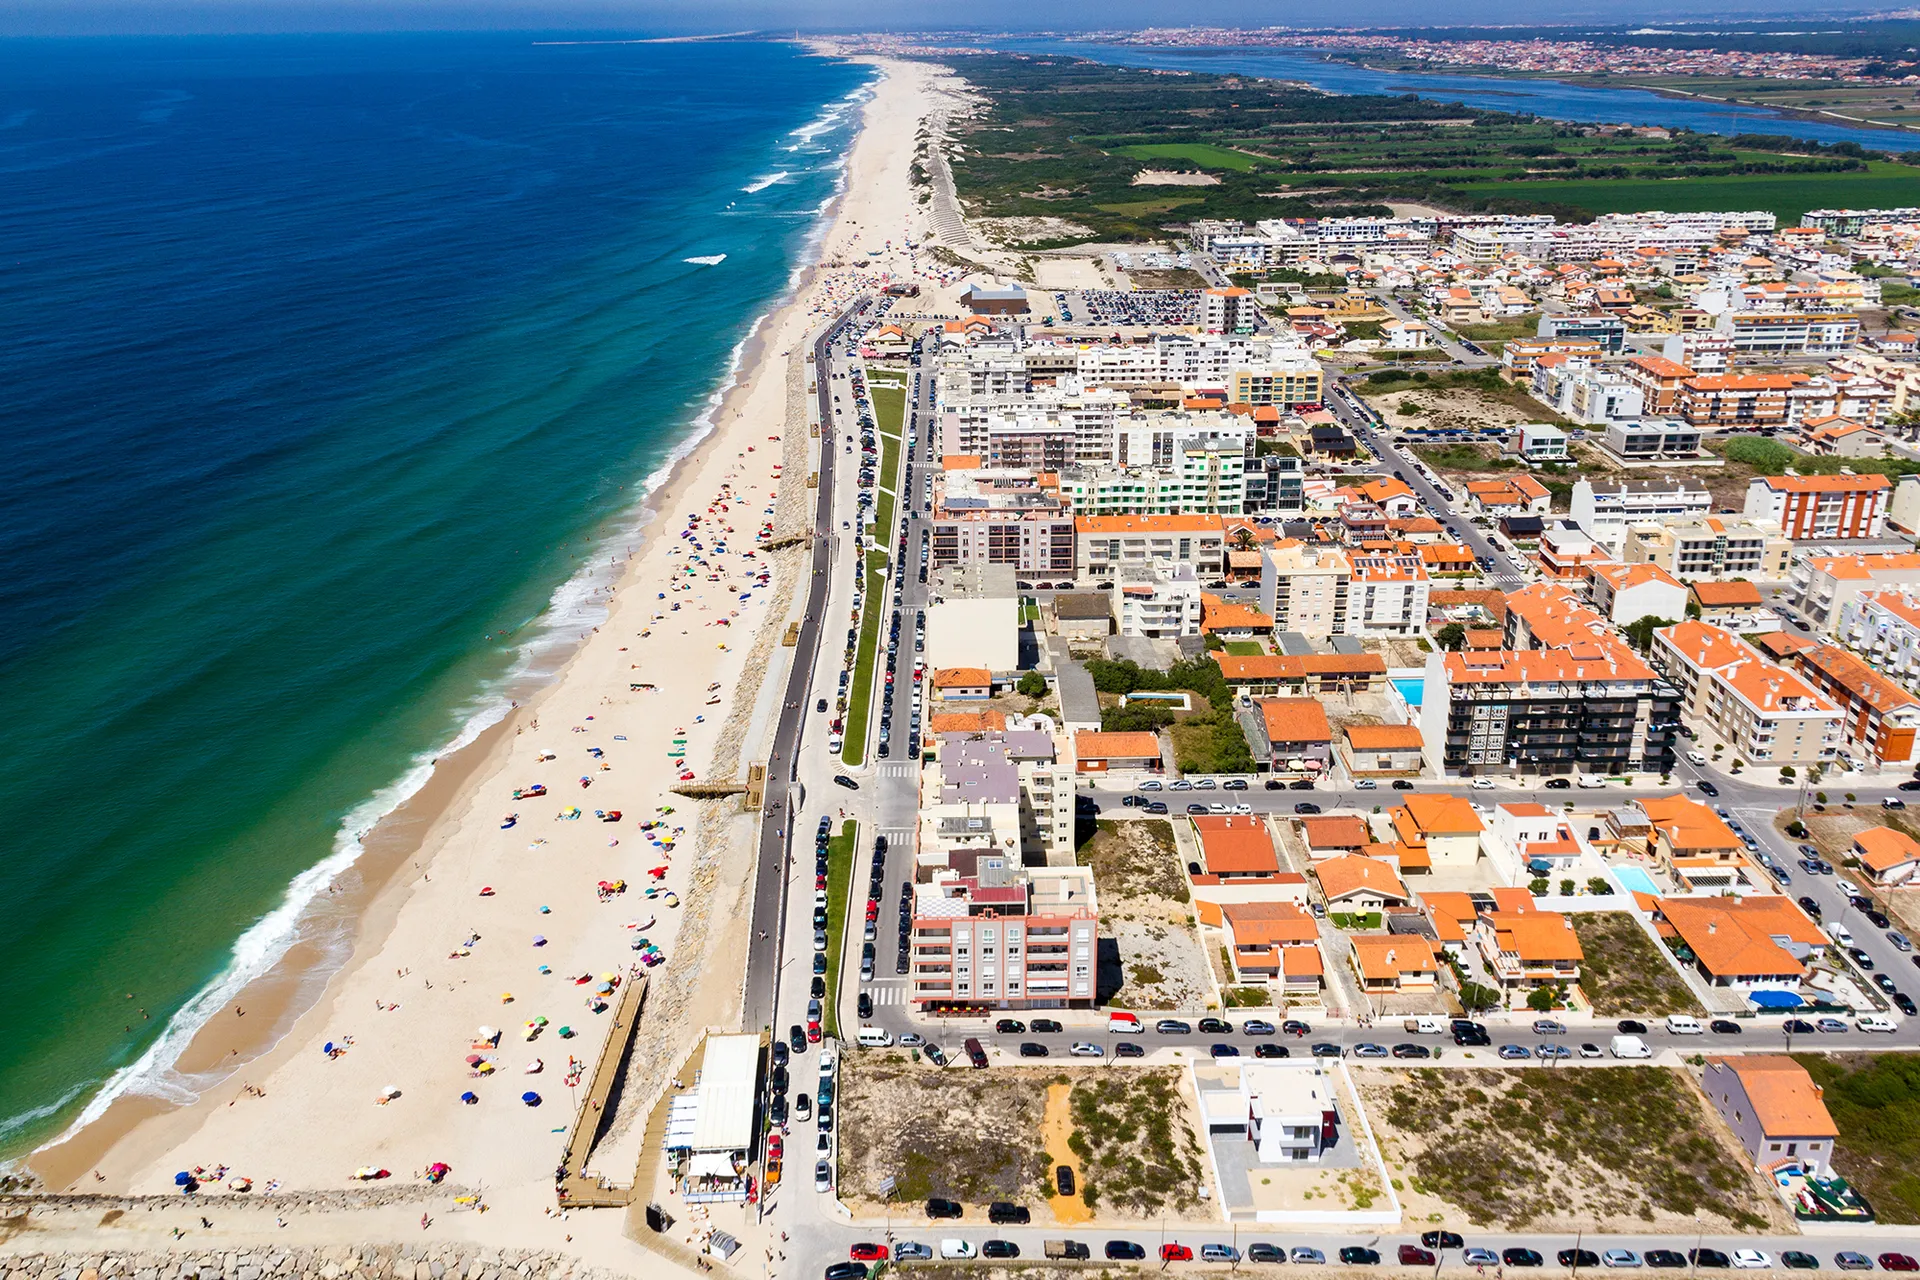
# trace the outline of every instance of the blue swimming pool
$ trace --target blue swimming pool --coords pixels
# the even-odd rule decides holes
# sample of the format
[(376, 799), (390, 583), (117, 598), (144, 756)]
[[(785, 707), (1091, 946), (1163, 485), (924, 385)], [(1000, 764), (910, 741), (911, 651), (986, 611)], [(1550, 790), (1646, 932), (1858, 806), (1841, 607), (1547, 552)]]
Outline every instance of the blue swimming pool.
[(1392, 684), (1409, 707), (1416, 709), (1421, 707), (1423, 699), (1424, 681), (1423, 677), (1398, 677), (1391, 680)]
[(1630, 893), (1635, 892), (1658, 896), (1661, 892), (1647, 873), (1639, 867), (1614, 867), (1612, 871), (1614, 878)]

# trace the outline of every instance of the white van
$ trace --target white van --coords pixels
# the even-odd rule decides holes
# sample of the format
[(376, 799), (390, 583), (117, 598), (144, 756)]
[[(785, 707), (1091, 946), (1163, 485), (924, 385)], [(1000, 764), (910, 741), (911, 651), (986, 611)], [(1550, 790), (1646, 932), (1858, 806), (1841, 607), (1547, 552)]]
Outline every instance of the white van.
[(1896, 1024), (1890, 1019), (1882, 1015), (1875, 1014), (1861, 1015), (1856, 1020), (1856, 1029), (1863, 1032), (1893, 1033), (1896, 1029)]
[(1671, 1014), (1665, 1020), (1665, 1028), (1672, 1035), (1704, 1035), (1704, 1028), (1698, 1020), (1690, 1016), (1681, 1014)]
[(975, 1246), (963, 1239), (943, 1238), (940, 1242), (940, 1255), (943, 1260), (960, 1260), (971, 1259), (976, 1256)]
[(857, 1043), (863, 1048), (883, 1048), (892, 1046), (894, 1042), (892, 1034), (886, 1030), (870, 1026), (862, 1026), (857, 1033)]
[(1636, 1035), (1617, 1035), (1612, 1038), (1610, 1047), (1612, 1056), (1617, 1059), (1643, 1059), (1652, 1057), (1652, 1050)]
[(1144, 1033), (1144, 1026), (1135, 1014), (1126, 1012), (1111, 1012), (1109, 1016), (1109, 1033), (1114, 1034), (1139, 1035)]
[(1581, 773), (1576, 775), (1576, 785), (1581, 788), (1604, 788), (1608, 783), (1603, 776)]

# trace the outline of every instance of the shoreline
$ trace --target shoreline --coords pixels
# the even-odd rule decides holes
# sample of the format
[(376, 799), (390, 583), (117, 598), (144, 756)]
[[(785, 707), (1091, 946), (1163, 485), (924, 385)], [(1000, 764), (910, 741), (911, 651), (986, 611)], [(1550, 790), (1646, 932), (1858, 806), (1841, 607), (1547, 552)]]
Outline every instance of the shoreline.
[[(524, 1014), (459, 988), (543, 984), (533, 1003), (559, 998), (551, 979), (528, 976), (531, 955), (563, 974), (599, 971), (630, 937), (613, 917), (658, 917), (650, 933), (671, 962), (650, 976), (699, 979), (715, 955), (677, 952), (671, 936), (694, 921), (695, 894), (728, 892), (727, 877), (751, 881), (752, 859), (730, 856), (754, 820), (721, 803), (665, 800), (669, 778), (626, 778), (645, 741), (671, 759), (674, 745), (707, 781), (707, 761), (737, 755), (735, 777), (762, 747), (745, 739), (765, 682), (784, 672), (777, 640), (805, 585), (804, 569), (748, 557), (759, 516), (782, 532), (808, 507), (806, 430), (781, 408), (806, 381), (801, 340), (844, 301), (886, 276), (831, 267), (835, 254), (874, 234), (873, 207), (896, 203), (904, 226), (915, 207), (905, 171), (937, 68), (860, 58), (880, 71), (865, 88), (862, 124), (840, 161), (841, 178), (783, 293), (752, 325), (709, 414), (711, 423), (640, 505), (654, 505), (608, 599), (608, 618), (572, 650), (542, 687), (460, 750), (438, 758), (428, 782), (368, 832), (360, 859), (322, 901), (351, 923), (349, 959), (332, 973), (314, 974), (315, 952), (302, 940), (236, 1000), (247, 1021), (226, 1009), (192, 1038), (179, 1068), (225, 1073), (185, 1106), (129, 1091), (96, 1120), (27, 1157), (48, 1191), (171, 1192), (170, 1169), (219, 1163), (297, 1191), (339, 1189), (362, 1153), (395, 1168), (397, 1191), (421, 1156), (394, 1150), (415, 1111), (443, 1110), (417, 1126), (447, 1145), (458, 1183), (481, 1182), (520, 1205), (551, 1204), (550, 1128), (573, 1118), (562, 1093), (546, 1116), (514, 1107), (460, 1108), (462, 1128), (447, 1129), (444, 1110), (470, 1073), (458, 1060), (487, 1005), (509, 1025)], [(559, 796), (517, 801), (522, 823), (511, 831), (481, 815), (495, 787), (528, 777), (533, 762), (588, 741), (605, 754), (608, 773), (581, 780), (607, 787), (626, 814), (621, 824), (538, 822)], [(638, 855), (661, 863), (688, 903), (671, 916), (634, 892), (644, 880), (634, 854), (591, 855), (586, 835), (639, 847), (632, 826), (660, 803), (676, 810), (678, 850)], [(543, 1052), (557, 1064), (529, 1083), (557, 1089), (558, 1061), (592, 1058), (605, 1023), (576, 1012), (584, 1033), (564, 1046), (549, 1035), (528, 1051), (506, 1036), (500, 1057)], [(617, 905), (573, 906), (612, 862), (631, 889)], [(494, 943), (538, 925), (555, 934), (544, 950), (506, 957)], [(687, 519), (702, 525), (711, 577), (737, 579), (722, 592), (690, 563)], [(901, 170), (892, 188), (869, 189), (851, 179), (885, 147), (882, 159)], [(361, 1033), (338, 1062), (310, 1050), (345, 1033), (349, 998)], [(275, 1129), (319, 1148), (350, 1140), (352, 1155), (276, 1149)], [(403, 1092), (389, 1110), (377, 1110), (365, 1080), (392, 1077)], [(541, 918), (499, 919), (503, 901), (540, 902)], [(730, 706), (702, 708), (706, 684), (732, 684)], [(636, 1053), (626, 1092), (644, 1094), (634, 1077), (662, 1066)], [(745, 924), (716, 912), (707, 944)], [(601, 1149), (638, 1142), (616, 1122), (601, 1140)], [(445, 944), (421, 933), (471, 933), (444, 961)], [(771, 568), (774, 585), (747, 589), (737, 580)], [(757, 670), (737, 669), (768, 640), (775, 646)], [(532, 860), (503, 849), (537, 833)], [(732, 520), (733, 545), (718, 553), (720, 520)], [(489, 1142), (468, 1143), (466, 1131), (499, 1129)], [(716, 644), (690, 624), (727, 627)], [(387, 980), (380, 960), (412, 957)], [(301, 1129), (272, 1123), (290, 1105)], [(736, 992), (730, 1002), (737, 1021), (739, 974), (720, 975)], [(624, 669), (646, 693), (614, 684)], [(376, 994), (381, 987), (406, 987), (405, 1000)], [(793, 449), (769, 449), (799, 427)], [(500, 1063), (516, 1093), (522, 1072)], [(579, 767), (573, 754), (547, 774)], [(484, 1174), (493, 1151), (505, 1166)]]

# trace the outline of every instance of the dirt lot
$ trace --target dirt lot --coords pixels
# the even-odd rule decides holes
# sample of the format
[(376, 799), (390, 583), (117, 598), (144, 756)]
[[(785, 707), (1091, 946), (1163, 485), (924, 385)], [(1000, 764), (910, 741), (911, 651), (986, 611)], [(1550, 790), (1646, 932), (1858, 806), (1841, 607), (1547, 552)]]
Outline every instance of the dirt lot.
[(859, 1142), (841, 1144), (840, 1191), (856, 1214), (881, 1211), (878, 1189), (884, 1176), (895, 1177), (895, 1204), (937, 1196), (955, 1198), (969, 1207), (969, 1217), (983, 1217), (987, 1203), (1002, 1199), (1032, 1205), (1038, 1222), (1048, 1222), (1053, 1162), (1043, 1128), (1051, 1086), (1065, 1085), (1072, 1128), (1064, 1144), (1072, 1154), (1083, 1204), (1105, 1216), (1142, 1218), (1185, 1213), (1198, 1206), (1206, 1175), (1202, 1150), (1189, 1118), (1195, 1111), (1177, 1067), (1127, 1070), (997, 1068), (985, 1073), (910, 1065), (901, 1056), (858, 1054), (843, 1065), (840, 1119), (843, 1131), (862, 1135)]
[[(1557, 417), (1547, 405), (1526, 399), (1516, 404), (1471, 387), (1437, 388), (1411, 380), (1376, 388), (1363, 383), (1357, 385), (1393, 430), (1415, 427), (1476, 430), (1492, 426), (1506, 427), (1528, 422), (1551, 422)], [(1525, 394), (1515, 388), (1511, 398), (1518, 400)], [(1402, 412), (1405, 405), (1415, 406), (1419, 412)]]
[(1100, 821), (1094, 835), (1079, 849), (1079, 862), (1093, 867), (1102, 922), (1098, 983), (1100, 1001), (1128, 1009), (1149, 1010), (1195, 1009), (1206, 1003), (1212, 992), (1206, 957), (1195, 935), (1190, 898), (1170, 823), (1155, 820), (1117, 821)]
[(1687, 985), (1633, 917), (1624, 912), (1574, 913), (1569, 916), (1584, 953), (1582, 987), (1597, 1014), (1608, 1017), (1627, 1016), (1662, 1017), (1670, 1013), (1703, 1013)]
[(1455, 1223), (1463, 1213), (1474, 1225), (1545, 1231), (1694, 1231), (1696, 1210), (1711, 1232), (1758, 1229), (1792, 1230), (1790, 1219), (1684, 1073), (1658, 1067), (1606, 1067), (1371, 1071), (1358, 1077), (1391, 1174), (1406, 1181), (1403, 1195), (1410, 1221), (1436, 1213)]

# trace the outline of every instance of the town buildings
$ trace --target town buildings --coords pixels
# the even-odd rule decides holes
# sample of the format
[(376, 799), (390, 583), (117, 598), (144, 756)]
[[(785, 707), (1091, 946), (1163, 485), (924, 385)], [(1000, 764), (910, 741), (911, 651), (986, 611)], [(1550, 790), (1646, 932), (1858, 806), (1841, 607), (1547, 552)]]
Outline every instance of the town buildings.
[(1878, 474), (1856, 475), (1845, 471), (1836, 475), (1799, 475), (1794, 473), (1754, 478), (1749, 485), (1744, 513), (1750, 518), (1772, 521), (1788, 539), (1832, 541), (1880, 538), (1884, 536), (1888, 503), (1892, 486), (1886, 477)]
[(1666, 477), (1592, 481), (1582, 477), (1576, 480), (1571, 495), (1568, 519), (1617, 558), (1622, 555), (1629, 526), (1645, 522), (1668, 523), (1709, 516), (1713, 506), (1711, 492), (1692, 479)]
[(1016, 857), (984, 850), (965, 850), (913, 889), (908, 999), (928, 1013), (1000, 1009), (1090, 1007), (1095, 997), (1099, 918), (1091, 867), (1022, 867)]
[(1729, 748), (1736, 757), (1755, 767), (1806, 766), (1832, 762), (1842, 741), (1841, 711), (1792, 672), (1766, 659), (1739, 637), (1704, 622), (1686, 621), (1654, 633), (1651, 662), (1681, 692), (1683, 718), (1703, 745)]
[(1629, 523), (1621, 553), (1624, 562), (1652, 564), (1687, 582), (1720, 581), (1730, 579), (1785, 580), (1793, 545), (1772, 522), (1724, 516), (1708, 516), (1700, 519)]

